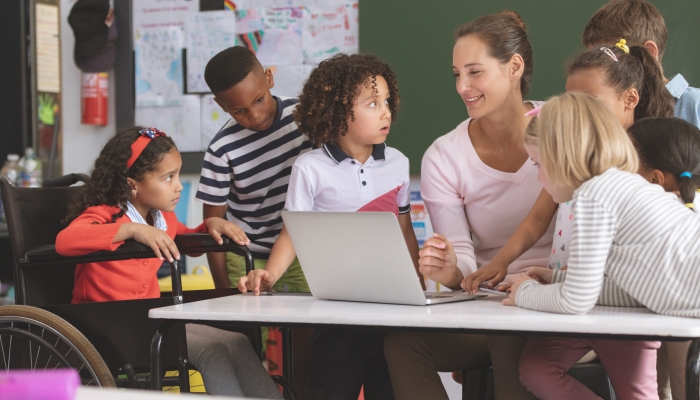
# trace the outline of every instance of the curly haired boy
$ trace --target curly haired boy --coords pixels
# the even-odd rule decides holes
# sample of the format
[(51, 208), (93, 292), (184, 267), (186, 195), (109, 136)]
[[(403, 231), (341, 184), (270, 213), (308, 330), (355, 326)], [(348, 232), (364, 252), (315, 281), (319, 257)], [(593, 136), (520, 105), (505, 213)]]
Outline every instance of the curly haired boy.
[[(385, 140), (396, 117), (396, 110), (399, 100), (395, 74), (388, 65), (372, 55), (350, 55), (340, 54), (322, 62), (311, 74), (302, 91), (299, 103), (292, 114), (300, 129), (317, 148), (299, 157), (293, 166), (285, 206), (289, 211), (376, 211), (393, 212), (398, 218), (407, 245), (412, 255), (418, 278), (423, 283), (418, 269), (418, 246), (410, 217), (409, 178), (409, 163), (407, 158), (397, 150), (386, 146)], [(357, 398), (363, 385), (366, 399), (393, 399), (388, 370), (383, 355), (383, 331), (350, 331), (339, 329), (316, 330), (312, 338), (313, 356), (306, 398)], [(265, 269), (253, 271), (239, 281), (238, 287), (242, 292), (251, 291), (257, 293), (272, 287), (295, 257), (295, 252), (287, 231), (283, 228), (273, 248)]]

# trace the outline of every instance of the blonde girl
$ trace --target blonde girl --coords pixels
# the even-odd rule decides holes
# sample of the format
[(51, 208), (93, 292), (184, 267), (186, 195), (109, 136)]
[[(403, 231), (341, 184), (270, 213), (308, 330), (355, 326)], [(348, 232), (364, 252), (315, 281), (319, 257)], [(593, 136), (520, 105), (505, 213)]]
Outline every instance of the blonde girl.
[[(609, 108), (600, 101), (583, 93), (571, 92), (554, 97), (542, 108), (536, 130), (525, 138), (527, 152), (539, 167), (539, 180), (555, 202), (573, 201), (573, 222), (568, 271), (534, 267), (525, 276), (512, 278), (511, 293), (503, 303), (540, 311), (569, 314), (585, 314), (597, 304), (613, 306), (644, 306), (657, 313), (686, 317), (700, 317), (700, 294), (694, 286), (700, 277), (700, 248), (695, 245), (700, 239), (700, 217), (679, 202), (677, 196), (635, 174), (639, 165), (638, 156), (629, 137)], [(606, 369), (616, 394), (621, 398), (657, 398), (655, 372), (656, 351), (659, 341), (612, 341), (593, 339), (532, 337), (527, 343), (520, 362), (520, 379), (527, 389), (541, 399), (593, 399), (598, 397), (579, 382), (567, 375), (566, 371), (590, 350), (595, 350)]]

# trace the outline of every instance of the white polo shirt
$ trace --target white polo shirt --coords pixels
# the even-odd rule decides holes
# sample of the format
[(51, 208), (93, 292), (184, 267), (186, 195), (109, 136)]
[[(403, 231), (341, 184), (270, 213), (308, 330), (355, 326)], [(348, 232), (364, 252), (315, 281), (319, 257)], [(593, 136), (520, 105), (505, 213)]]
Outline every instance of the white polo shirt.
[(306, 153), (298, 158), (293, 165), (286, 198), (285, 209), (289, 211), (334, 211), (338, 212), (361, 211), (378, 211), (391, 212), (397, 215), (410, 212), (409, 169), (409, 160), (400, 152), (383, 144), (375, 145), (371, 156), (362, 164), (349, 156), (335, 144), (329, 143), (322, 147)]

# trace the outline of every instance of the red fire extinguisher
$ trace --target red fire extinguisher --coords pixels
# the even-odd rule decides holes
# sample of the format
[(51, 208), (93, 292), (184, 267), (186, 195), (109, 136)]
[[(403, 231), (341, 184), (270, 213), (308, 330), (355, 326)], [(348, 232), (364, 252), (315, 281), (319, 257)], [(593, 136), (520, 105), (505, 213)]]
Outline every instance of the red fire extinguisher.
[(81, 97), (82, 117), (82, 124), (107, 126), (108, 104), (108, 72), (101, 72), (99, 73), (82, 73)]

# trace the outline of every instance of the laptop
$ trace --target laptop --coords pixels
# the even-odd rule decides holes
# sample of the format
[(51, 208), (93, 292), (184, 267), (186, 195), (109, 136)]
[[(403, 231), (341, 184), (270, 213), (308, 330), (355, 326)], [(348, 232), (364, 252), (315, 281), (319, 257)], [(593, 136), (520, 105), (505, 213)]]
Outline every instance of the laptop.
[(471, 295), (464, 292), (424, 292), (420, 285), (398, 221), (394, 214), (386, 212), (297, 212), (283, 211), (282, 216), (313, 296), (319, 299), (411, 305), (426, 305), (458, 301), (474, 300), (485, 295)]

